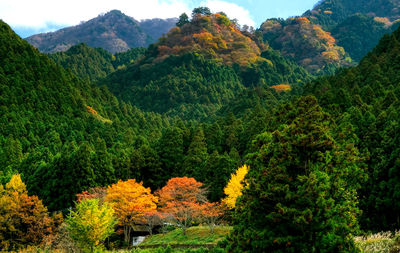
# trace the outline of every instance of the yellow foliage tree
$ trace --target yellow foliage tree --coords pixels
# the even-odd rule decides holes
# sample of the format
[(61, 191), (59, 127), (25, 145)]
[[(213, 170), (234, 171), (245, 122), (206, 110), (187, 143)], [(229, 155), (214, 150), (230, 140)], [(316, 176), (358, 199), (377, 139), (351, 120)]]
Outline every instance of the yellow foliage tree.
[(223, 203), (229, 208), (231, 209), (235, 208), (236, 201), (238, 197), (242, 195), (243, 183), (244, 178), (248, 172), (249, 168), (247, 165), (243, 165), (242, 167), (238, 168), (238, 169), (235, 174), (231, 174), (231, 178), (227, 185), (224, 189), (224, 193), (228, 196), (227, 197), (223, 199)]
[(150, 188), (143, 187), (142, 183), (137, 183), (135, 179), (131, 179), (127, 181), (121, 181), (111, 186), (109, 186), (107, 190), (106, 201), (112, 204), (119, 221), (120, 225), (124, 227), (124, 238), (126, 243), (130, 243), (130, 234), (135, 224), (143, 223), (145, 213), (156, 211), (158, 199), (152, 194)]
[(114, 211), (109, 203), (99, 204), (99, 199), (85, 199), (77, 204), (76, 211), (72, 211), (69, 217), (66, 221), (68, 230), (70, 235), (80, 246), (84, 250), (88, 249), (92, 252), (97, 248), (101, 246), (107, 237), (114, 233), (114, 227), (117, 223), (117, 220), (114, 216)]

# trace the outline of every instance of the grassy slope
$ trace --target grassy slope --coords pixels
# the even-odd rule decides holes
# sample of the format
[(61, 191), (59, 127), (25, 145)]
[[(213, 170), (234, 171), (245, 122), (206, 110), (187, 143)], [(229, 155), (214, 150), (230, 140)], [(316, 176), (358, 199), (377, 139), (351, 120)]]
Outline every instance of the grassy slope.
[(211, 244), (216, 244), (220, 241), (226, 238), (226, 237), (230, 232), (232, 228), (228, 226), (219, 226), (215, 228), (214, 234), (211, 234), (210, 229), (206, 226), (200, 226), (188, 228), (185, 235), (183, 234), (182, 229), (176, 229), (168, 233), (164, 234), (159, 234), (148, 237), (140, 246), (159, 245), (169, 245), (184, 244), (188, 245)]

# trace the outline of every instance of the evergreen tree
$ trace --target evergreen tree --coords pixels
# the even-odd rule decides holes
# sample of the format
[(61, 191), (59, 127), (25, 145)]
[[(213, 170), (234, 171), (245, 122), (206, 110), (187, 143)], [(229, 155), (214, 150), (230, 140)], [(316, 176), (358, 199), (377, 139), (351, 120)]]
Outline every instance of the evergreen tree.
[(179, 16), (179, 20), (176, 24), (176, 26), (181, 27), (186, 24), (190, 22), (189, 19), (188, 15), (185, 13), (184, 13)]
[(193, 138), (191, 143), (187, 154), (183, 163), (183, 168), (187, 177), (194, 177), (195, 179), (200, 180), (199, 177), (202, 175), (203, 169), (208, 158), (207, 147), (203, 131), (201, 128), (198, 128)]
[(357, 191), (364, 173), (360, 166), (360, 159), (357, 149), (343, 137), (334, 132), (335, 124), (328, 114), (323, 112), (314, 97), (306, 97), (298, 99), (293, 106), (294, 110), (283, 113), (296, 115), (295, 119), (287, 125), (282, 125), (278, 130), (261, 134), (254, 141), (254, 152), (248, 156), (247, 164), (251, 167), (245, 180), (249, 182), (237, 204), (234, 219), (234, 229), (229, 239), (229, 250), (235, 252), (249, 251), (256, 252), (357, 252), (351, 235), (358, 230), (357, 217), (360, 213), (357, 207)]
[(183, 133), (181, 129), (176, 127), (172, 127), (165, 130), (159, 141), (158, 146), (158, 152), (162, 168), (162, 172), (160, 176), (164, 184), (174, 175), (181, 173), (183, 154), (184, 151), (183, 146)]

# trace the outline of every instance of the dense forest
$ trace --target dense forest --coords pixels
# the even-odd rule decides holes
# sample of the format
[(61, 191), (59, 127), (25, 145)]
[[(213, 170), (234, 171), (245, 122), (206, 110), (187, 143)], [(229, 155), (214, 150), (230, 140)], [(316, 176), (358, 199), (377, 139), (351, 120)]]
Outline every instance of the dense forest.
[[(313, 12), (314, 18), (299, 17), (287, 20), (273, 19), (266, 21), (258, 31), (241, 27), (224, 13), (213, 13), (206, 7), (194, 8), (191, 17), (183, 13), (172, 30), (147, 48), (137, 48), (114, 54), (102, 49), (79, 44), (64, 52), (43, 54), (16, 35), (6, 23), (0, 22), (0, 251), (42, 250), (68, 252), (97, 252), (127, 248), (133, 243), (133, 235), (141, 232), (163, 234), (169, 231), (181, 231), (183, 238), (188, 238), (191, 227), (208, 226), (210, 236), (216, 233), (219, 223), (229, 227), (228, 235), (210, 247), (176, 252), (360, 252), (364, 250), (354, 237), (382, 231), (397, 231), (400, 227), (400, 175), (399, 171), (400, 107), (400, 28), (390, 34), (381, 20), (362, 14), (344, 13), (327, 21)], [(372, 28), (363, 46), (351, 52), (361, 62), (356, 65), (339, 45), (355, 46), (350, 42), (362, 40), (364, 27)], [(376, 36), (383, 36), (378, 45), (364, 57), (365, 48), (373, 47)], [(381, 11), (393, 22), (397, 13), (386, 14), (386, 5)], [(332, 25), (336, 40), (325, 30)], [(171, 252), (172, 248), (165, 248), (147, 252)], [(321, 8), (332, 1), (324, 1), (315, 7)], [(397, 236), (391, 248), (399, 247)], [(308, 38), (300, 43), (297, 39), (300, 35)]]

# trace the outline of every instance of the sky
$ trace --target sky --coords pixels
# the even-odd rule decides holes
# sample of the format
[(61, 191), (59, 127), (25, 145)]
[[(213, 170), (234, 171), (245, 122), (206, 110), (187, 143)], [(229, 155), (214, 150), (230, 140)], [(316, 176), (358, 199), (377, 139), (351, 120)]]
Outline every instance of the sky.
[(258, 28), (262, 22), (269, 18), (279, 17), (284, 18), (300, 15), (315, 5), (319, 0), (110, 0), (0, 0), (0, 19), (9, 24), (20, 36), (24, 38), (33, 34), (52, 31), (65, 27), (79, 24), (80, 22), (89, 20), (103, 13), (116, 9), (138, 20), (153, 18), (164, 18), (177, 17), (185, 11), (189, 16), (192, 9), (201, 6), (206, 6), (210, 8), (212, 12), (224, 11), (231, 19), (235, 18), (239, 20), (239, 24), (252, 26)]

